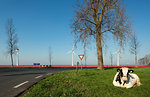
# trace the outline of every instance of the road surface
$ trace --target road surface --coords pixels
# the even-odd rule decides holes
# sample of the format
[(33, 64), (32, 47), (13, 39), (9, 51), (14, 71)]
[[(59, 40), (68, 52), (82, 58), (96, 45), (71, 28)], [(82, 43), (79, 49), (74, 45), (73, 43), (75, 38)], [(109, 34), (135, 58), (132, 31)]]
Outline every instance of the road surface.
[(12, 97), (17, 96), (31, 86), (37, 82), (44, 78), (48, 75), (49, 75), (62, 71), (66, 70), (70, 70), (72, 68), (66, 68), (68, 69), (63, 68), (59, 69), (60, 68), (34, 68), (30, 69), (32, 68), (27, 69), (23, 68), (0, 68), (0, 97)]

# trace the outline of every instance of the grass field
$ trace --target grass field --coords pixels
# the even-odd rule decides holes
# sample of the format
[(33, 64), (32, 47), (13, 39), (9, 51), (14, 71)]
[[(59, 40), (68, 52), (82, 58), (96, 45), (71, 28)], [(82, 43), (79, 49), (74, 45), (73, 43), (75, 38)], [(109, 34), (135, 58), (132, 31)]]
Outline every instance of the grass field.
[(136, 74), (140, 77), (141, 82), (143, 85), (139, 87), (135, 87), (130, 89), (115, 87), (114, 87), (112, 83), (114, 75), (116, 74), (116, 68), (112, 68), (114, 69), (107, 69), (102, 71), (95, 69), (93, 69), (79, 70), (78, 75), (76, 75), (74, 70), (70, 71), (65, 71), (52, 75), (49, 76), (45, 79), (41, 81), (28, 90), (24, 96), (25, 97), (68, 97), (150, 97), (150, 68), (132, 68)]

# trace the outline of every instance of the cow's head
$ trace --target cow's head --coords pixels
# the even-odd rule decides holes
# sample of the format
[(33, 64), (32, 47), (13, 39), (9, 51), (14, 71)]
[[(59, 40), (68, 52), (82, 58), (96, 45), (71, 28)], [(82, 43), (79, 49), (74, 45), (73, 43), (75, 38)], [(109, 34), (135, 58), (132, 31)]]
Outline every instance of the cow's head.
[(120, 77), (124, 82), (128, 80), (129, 74), (129, 73), (133, 73), (135, 71), (131, 70), (127, 69), (129, 68), (119, 68), (121, 69), (117, 69), (117, 73), (118, 72), (120, 73), (118, 74)]

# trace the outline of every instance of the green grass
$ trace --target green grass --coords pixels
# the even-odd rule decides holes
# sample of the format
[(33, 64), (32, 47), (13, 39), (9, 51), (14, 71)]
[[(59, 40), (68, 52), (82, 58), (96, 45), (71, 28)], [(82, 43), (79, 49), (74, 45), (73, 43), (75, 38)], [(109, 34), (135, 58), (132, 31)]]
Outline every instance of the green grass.
[(79, 69), (78, 75), (76, 75), (74, 70), (70, 71), (65, 71), (52, 75), (49, 76), (45, 79), (41, 81), (28, 90), (24, 97), (67, 97), (150, 97), (150, 68), (133, 68), (135, 74), (136, 73), (140, 78), (141, 82), (143, 85), (139, 87), (135, 87), (130, 89), (115, 87), (114, 87), (112, 83), (114, 75), (116, 74), (116, 68), (112, 69), (109, 69), (102, 71), (94, 69), (80, 70)]

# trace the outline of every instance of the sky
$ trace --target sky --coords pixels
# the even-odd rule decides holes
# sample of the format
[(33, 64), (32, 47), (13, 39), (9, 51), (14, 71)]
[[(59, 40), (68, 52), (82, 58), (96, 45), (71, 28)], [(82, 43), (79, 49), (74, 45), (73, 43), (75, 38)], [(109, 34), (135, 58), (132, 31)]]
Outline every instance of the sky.
[[(19, 41), (18, 43), (19, 51), (19, 65), (31, 65), (34, 63), (40, 63), (44, 65), (49, 65), (49, 47), (51, 47), (52, 57), (52, 65), (71, 65), (72, 58), (72, 54), (67, 52), (72, 50), (73, 45), (74, 41), (74, 35), (70, 33), (72, 30), (70, 25), (73, 18), (74, 12), (73, 4), (74, 5), (76, 0), (0, 0), (0, 65), (11, 65), (10, 59), (10, 55), (7, 54), (7, 42), (6, 27), (6, 23), (9, 18), (12, 18), (15, 26)], [(150, 5), (149, 7), (150, 1), (148, 0), (123, 0), (126, 5), (126, 10), (132, 23), (132, 28), (136, 31), (138, 39), (141, 45), (140, 49), (139, 47), (138, 59), (143, 57), (148, 54), (150, 54), (150, 47), (149, 43), (150, 39), (149, 25), (150, 21)], [(87, 48), (87, 65), (97, 65), (97, 57), (96, 44), (94, 40)], [(106, 43), (109, 46), (105, 49), (103, 49), (104, 57), (104, 65), (110, 65), (110, 52), (115, 53), (118, 47), (112, 39), (107, 39)], [(126, 45), (126, 49), (122, 52), (120, 60), (120, 64), (130, 65), (134, 63), (134, 55), (130, 54), (128, 45)], [(77, 61), (81, 62), (77, 55), (83, 54), (83, 46), (79, 42), (75, 50), (74, 61), (75, 65)], [(117, 64), (116, 53), (113, 56), (113, 64)], [(14, 55), (14, 64), (16, 64), (16, 55)], [(84, 64), (84, 58), (82, 63)]]

